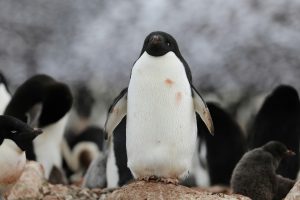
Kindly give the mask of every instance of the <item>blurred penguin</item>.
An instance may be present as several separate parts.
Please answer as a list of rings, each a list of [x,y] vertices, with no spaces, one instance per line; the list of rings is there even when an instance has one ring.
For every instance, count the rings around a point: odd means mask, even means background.
[[[201,120],[197,120],[199,129],[198,133],[201,139],[203,137],[202,143],[199,145],[206,147],[206,161],[209,174],[210,185],[220,185],[229,186],[232,172],[235,166],[246,151],[246,139],[241,129],[234,119],[224,110],[215,103],[207,103],[208,108],[211,114],[215,129],[215,134],[213,137],[205,133],[207,132],[206,128]],[[199,153],[201,154],[201,150]]]
[[[109,188],[113,188],[122,186],[132,180],[133,178],[129,168],[127,166],[126,138],[126,117],[121,120],[121,121],[114,131],[113,138],[109,140],[108,149],[106,153],[106,157],[100,156],[93,162],[89,168],[87,173],[86,173],[84,182],[84,186],[90,188],[95,188],[99,187],[101,188],[105,187]],[[103,180],[105,176],[106,181]]]
[[[3,75],[0,70],[0,114],[1,116],[4,112],[6,107],[11,99],[11,95],[8,89],[8,84],[6,80],[4,75]]]
[[[21,175],[25,167],[26,161],[26,157],[25,152],[30,145],[33,139],[37,136],[43,132],[39,129],[34,129],[29,126],[25,123],[15,118],[10,116],[0,115],[0,164],[1,168],[0,175],[0,199],[3,194],[11,189],[12,187],[17,181]]]
[[[47,75],[36,75],[24,82],[16,91],[8,105],[4,114],[13,116],[25,122],[28,122],[31,126],[38,127],[43,129],[43,134],[40,135],[34,140],[26,154],[28,160],[35,160],[41,163],[45,170],[45,175],[48,179],[52,169],[55,166],[61,169],[62,165],[61,146],[60,147],[68,117],[68,113],[72,105],[72,95],[69,88],[66,84],[59,82]]]
[[[282,158],[291,156],[296,154],[292,151],[287,149],[285,145],[279,142],[275,141],[271,141],[261,147],[253,149],[245,154],[234,169],[231,180],[231,185],[233,192],[239,194],[247,196],[254,200],[275,200],[284,198],[292,187],[294,183],[292,180],[288,179],[276,174],[276,170]]]
[[[101,128],[94,126],[88,126],[82,133],[75,135],[71,138],[63,140],[62,147],[63,156],[65,160],[69,171],[67,175],[70,176],[71,182],[76,182],[80,181],[87,170],[92,161],[96,159],[100,154],[104,154],[104,140],[104,136],[103,131]]]
[[[273,140],[279,141],[286,145],[287,147],[296,153],[296,156],[291,157],[283,159],[279,167],[277,172],[282,176],[287,177],[291,179],[295,179],[299,170],[299,154],[300,120],[300,104],[299,97],[297,91],[291,86],[285,85],[281,85],[274,89],[274,90],[265,100],[255,119],[253,126],[249,135],[249,147],[250,149],[261,146],[270,141]]]

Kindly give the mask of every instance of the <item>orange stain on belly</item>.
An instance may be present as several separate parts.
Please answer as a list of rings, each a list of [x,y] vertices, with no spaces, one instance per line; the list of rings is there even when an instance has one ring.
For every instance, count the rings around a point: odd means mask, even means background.
[[[174,84],[174,81],[168,78],[164,81],[166,85],[171,86]]]
[[[181,92],[177,92],[175,96],[176,96],[176,104],[179,105],[182,99],[182,93]]]

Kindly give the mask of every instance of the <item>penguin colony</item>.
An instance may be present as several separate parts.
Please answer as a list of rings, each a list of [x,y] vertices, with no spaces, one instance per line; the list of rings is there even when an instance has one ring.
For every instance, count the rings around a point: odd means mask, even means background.
[[[175,39],[168,33],[157,31],[149,34],[145,39],[140,55],[132,67],[129,83],[114,100],[108,111],[104,129],[91,123],[91,117],[95,100],[91,92],[82,84],[72,89],[66,84],[46,74],[38,74],[28,79],[11,93],[4,71],[0,74],[0,167],[0,195],[7,194],[22,173],[27,160],[34,160],[42,164],[45,170],[45,178],[54,183],[75,183],[87,188],[110,188],[119,187],[135,180],[162,182],[168,184],[181,184],[190,187],[220,185],[230,187],[234,192],[259,200],[283,199],[296,182],[299,170],[300,104],[298,93],[291,85],[280,85],[270,92],[258,109],[247,128],[242,129],[232,113],[221,106],[222,102],[204,101],[193,84],[191,70],[182,55]],[[10,182],[5,181],[7,176],[13,177]]]

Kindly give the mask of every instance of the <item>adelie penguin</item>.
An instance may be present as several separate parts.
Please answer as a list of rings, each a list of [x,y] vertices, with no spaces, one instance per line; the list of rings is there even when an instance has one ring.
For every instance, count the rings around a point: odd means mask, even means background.
[[[199,150],[205,148],[206,155],[203,159],[206,161],[209,177],[210,185],[219,185],[230,186],[230,180],[233,169],[246,151],[246,139],[241,129],[236,121],[223,109],[219,105],[215,103],[208,102],[207,105],[211,114],[214,125],[215,130],[215,134],[213,137],[206,133],[207,131],[205,126],[201,120],[197,120],[199,129],[198,133],[201,141]],[[199,177],[196,177],[196,182],[199,183],[203,178],[203,176]],[[202,152],[199,152],[200,155]]]
[[[296,156],[284,158],[278,168],[277,172],[283,176],[294,180],[297,176],[299,169],[299,155],[300,123],[300,104],[298,92],[292,86],[284,85],[280,85],[266,98],[255,119],[252,129],[250,129],[249,138],[249,147],[250,149],[261,146],[270,141],[273,140],[279,141],[286,145],[287,147],[296,153]]]
[[[114,128],[118,125],[125,115],[127,115],[126,128],[126,145],[128,161],[127,164],[135,179],[144,180],[154,179],[165,182],[178,183],[178,179],[182,179],[188,174],[191,167],[192,159],[194,153],[196,149],[197,133],[196,113],[198,113],[212,134],[213,132],[213,125],[209,111],[205,103],[192,84],[192,77],[188,65],[180,53],[176,40],[170,34],[163,32],[152,32],[146,38],[140,56],[133,66],[129,83],[128,89],[124,89],[116,99],[110,108],[105,126],[105,130],[111,140]]]
[[[104,138],[103,131],[101,128],[94,126],[89,126],[77,135],[73,135],[69,137],[65,137],[62,143],[62,150],[63,156],[66,162],[66,167],[68,174],[67,174],[70,178],[71,182],[75,182],[80,181],[83,176],[86,172],[89,166],[93,160],[101,154],[104,154],[104,148],[103,150],[104,142]]]
[[[29,126],[25,123],[13,117],[4,115],[0,115],[0,164],[1,168],[0,175],[0,199],[3,194],[10,190],[17,181],[21,175],[25,167],[26,161],[25,151],[30,147],[32,140],[42,133],[42,129],[34,129]]]
[[[276,174],[276,170],[278,167],[281,160],[286,157],[290,157],[295,155],[295,153],[287,148],[284,144],[276,141],[271,141],[266,144],[262,147],[256,148],[246,153],[241,159],[235,168],[232,175],[231,180],[231,186],[234,193],[241,194],[249,197],[254,200],[279,200],[283,199],[294,185],[294,181]]]
[[[11,95],[8,89],[8,84],[5,78],[5,77],[1,71],[0,72],[0,114],[2,115],[4,112],[6,107],[11,99]]]
[[[40,74],[42,75],[36,75],[30,78],[26,81],[17,89],[7,107],[4,114],[13,116],[25,122],[28,122],[31,126],[38,127],[43,129],[43,134],[39,135],[36,139],[34,139],[26,155],[28,160],[35,160],[41,163],[45,170],[45,175],[47,179],[53,167],[62,168],[61,143],[65,127],[68,119],[68,113],[72,104],[72,95],[69,88],[66,84],[57,81],[50,76]]]

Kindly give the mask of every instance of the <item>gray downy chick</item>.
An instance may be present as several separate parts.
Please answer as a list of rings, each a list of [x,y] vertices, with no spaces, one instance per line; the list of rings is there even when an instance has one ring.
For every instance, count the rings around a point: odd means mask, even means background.
[[[278,196],[284,197],[286,195],[293,185],[286,179],[276,174],[276,170],[278,167],[280,162],[284,157],[288,156],[295,155],[295,153],[287,149],[285,145],[279,142],[275,141],[271,141],[259,148],[256,148],[246,153],[241,159],[235,168],[232,175],[231,180],[231,186],[234,193],[236,193],[247,196],[254,200],[266,200],[279,199]]]

